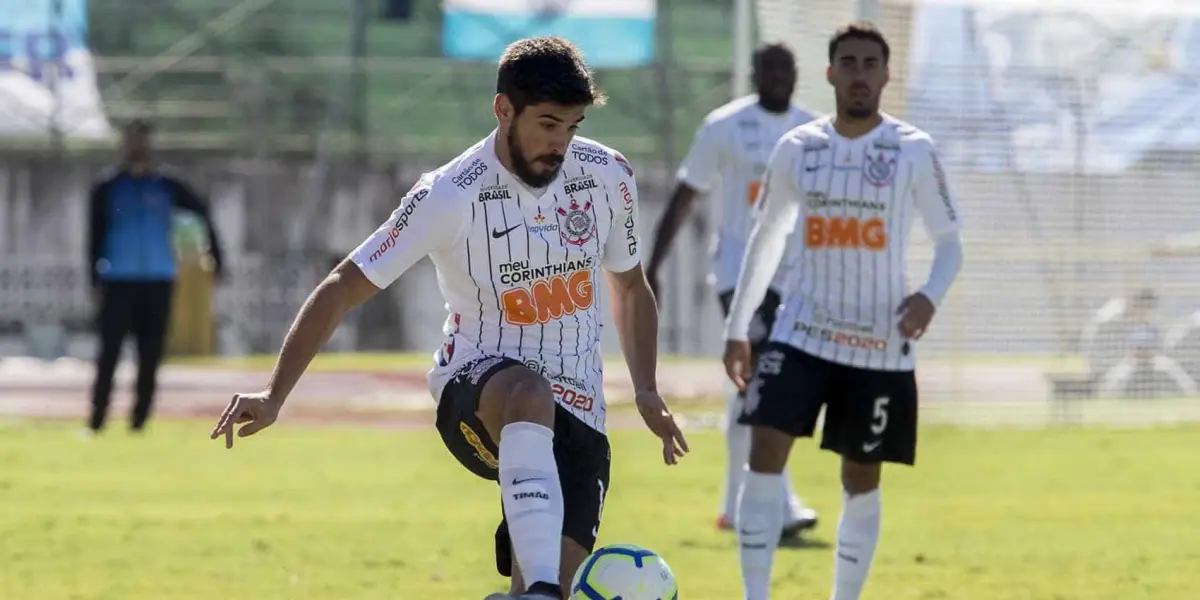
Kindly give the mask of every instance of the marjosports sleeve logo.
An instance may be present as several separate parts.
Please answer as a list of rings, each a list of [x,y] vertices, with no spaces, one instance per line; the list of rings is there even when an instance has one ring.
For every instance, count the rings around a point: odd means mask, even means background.
[[[952,222],[957,222],[957,214],[952,202],[945,173],[936,150],[931,149],[930,154],[938,194],[941,199],[946,210],[947,219]]]
[[[411,194],[403,201],[399,214],[388,236],[369,257],[368,262],[373,263],[380,259],[386,252],[396,246],[396,241],[401,232],[407,227],[410,219],[416,207],[429,193],[429,188],[422,188]]]
[[[622,194],[623,200],[623,206],[626,216],[623,225],[625,229],[625,237],[627,244],[627,250],[630,256],[634,256],[637,252],[637,247],[636,224],[633,216],[634,202],[630,188],[623,180],[619,185],[619,189]]]

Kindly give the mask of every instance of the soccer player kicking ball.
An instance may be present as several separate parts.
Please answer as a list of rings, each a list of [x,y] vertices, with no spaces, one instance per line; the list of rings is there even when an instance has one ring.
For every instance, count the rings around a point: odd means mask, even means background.
[[[657,294],[660,290],[657,274],[672,241],[690,213],[696,197],[701,193],[709,193],[718,209],[719,223],[714,247],[712,276],[722,309],[728,312],[752,223],[752,210],[770,152],[783,134],[813,119],[813,115],[793,103],[792,98],[797,78],[795,58],[791,50],[782,44],[768,44],[756,49],[752,63],[755,94],[735,100],[711,112],[698,131],[692,146],[678,173],[679,181],[657,230],[651,257],[646,268],[648,279]],[[727,454],[726,475],[721,510],[717,523],[718,529],[732,529],[735,524],[737,496],[745,472],[750,442],[749,428],[736,422],[743,409],[743,393],[737,392],[728,399],[726,437]],[[780,491],[786,498],[783,537],[791,538],[816,525],[817,517],[793,491],[785,473]],[[780,303],[777,291],[769,290],[756,314],[755,332],[751,335],[752,351],[757,354],[766,339]],[[715,178],[720,180],[720,189],[714,189]]]
[[[602,267],[607,275],[621,343],[636,391],[635,402],[650,430],[662,440],[662,460],[673,465],[689,448],[656,388],[657,308],[640,264],[637,191],[631,166],[618,152],[575,134],[588,106],[604,102],[578,50],[562,38],[540,37],[513,42],[500,61],[493,109],[499,125],[492,134],[438,170],[426,174],[403,198],[391,217],[320,284],[302,309],[286,339],[267,390],[235,396],[210,435],[232,445],[234,424],[247,423],[237,435],[249,436],[271,425],[303,371],[348,311],[388,286],[425,255],[432,259],[449,313],[444,328],[446,339],[427,378],[437,404],[437,427],[448,449],[467,470],[499,483],[504,517],[496,533],[497,566],[501,574],[513,578],[510,593],[489,595],[489,600],[562,598],[577,568],[594,548],[609,480],[610,452],[606,435],[600,340],[602,321],[595,285]]]
[[[922,336],[962,265],[959,216],[929,135],[878,110],[880,95],[889,78],[887,41],[871,24],[858,22],[838,30],[829,41],[827,79],[836,91],[836,115],[797,127],[779,141],[769,162],[763,192],[756,206],[758,223],[750,239],[728,321],[725,366],[730,379],[747,392],[743,421],[753,427],[749,467],[740,498],[738,524],[745,600],[767,600],[772,562],[782,524],[780,478],[795,437],[812,437],[821,407],[825,410],[821,447],[842,455],[843,506],[837,530],[833,600],[858,600],[867,578],[880,531],[880,476],[883,461],[911,465],[915,461],[917,417],[914,342]],[[782,308],[751,380],[748,327],[780,261],[785,271]],[[929,280],[914,294],[906,292],[905,258],[913,215],[918,214],[936,245]]]

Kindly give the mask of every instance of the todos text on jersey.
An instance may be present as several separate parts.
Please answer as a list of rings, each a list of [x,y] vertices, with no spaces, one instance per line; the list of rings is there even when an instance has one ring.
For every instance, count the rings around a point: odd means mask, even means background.
[[[488,165],[480,159],[476,159],[471,164],[458,174],[453,177],[452,182],[460,189],[465,189],[471,185],[488,170]]]

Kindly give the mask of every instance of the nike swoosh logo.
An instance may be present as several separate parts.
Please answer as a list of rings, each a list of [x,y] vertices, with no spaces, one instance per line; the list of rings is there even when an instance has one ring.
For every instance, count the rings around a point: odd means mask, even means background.
[[[877,440],[873,442],[863,444],[862,449],[863,453],[871,453],[881,445],[882,441]]]
[[[498,239],[510,233],[516,229],[522,226],[522,224],[518,224],[506,230],[502,231],[497,229],[493,229],[492,233],[492,237]]]
[[[533,477],[535,478],[517,479],[513,478],[512,485],[520,485],[527,482],[544,480],[544,478],[538,477]]]

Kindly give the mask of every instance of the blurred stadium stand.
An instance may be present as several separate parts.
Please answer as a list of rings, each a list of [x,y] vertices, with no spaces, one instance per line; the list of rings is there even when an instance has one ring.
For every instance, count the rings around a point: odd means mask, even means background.
[[[276,0],[223,26],[224,17],[251,3],[234,0],[118,0],[91,5],[91,42],[99,58],[101,83],[112,116],[147,111],[159,114],[165,140],[184,148],[240,149],[269,145],[269,150],[314,151],[317,134],[331,124],[339,148],[366,150],[377,155],[413,151],[452,157],[494,125],[487,107],[494,92],[494,65],[451,62],[440,57],[440,11],[437,0],[413,0],[408,21],[386,19],[380,2],[373,2],[356,31],[352,2],[331,3],[318,0]],[[657,156],[663,141],[661,119],[665,114],[684,135],[675,140],[677,152],[685,150],[695,124],[708,110],[728,99],[731,56],[728,1],[663,2],[671,56],[669,105],[660,98],[659,73],[653,68],[600,72],[600,83],[610,95],[612,108],[590,115],[587,130],[633,156]],[[184,41],[193,39],[200,46],[191,52]],[[112,92],[132,87],[118,99]],[[143,84],[130,86],[122,82],[144,80]]]

